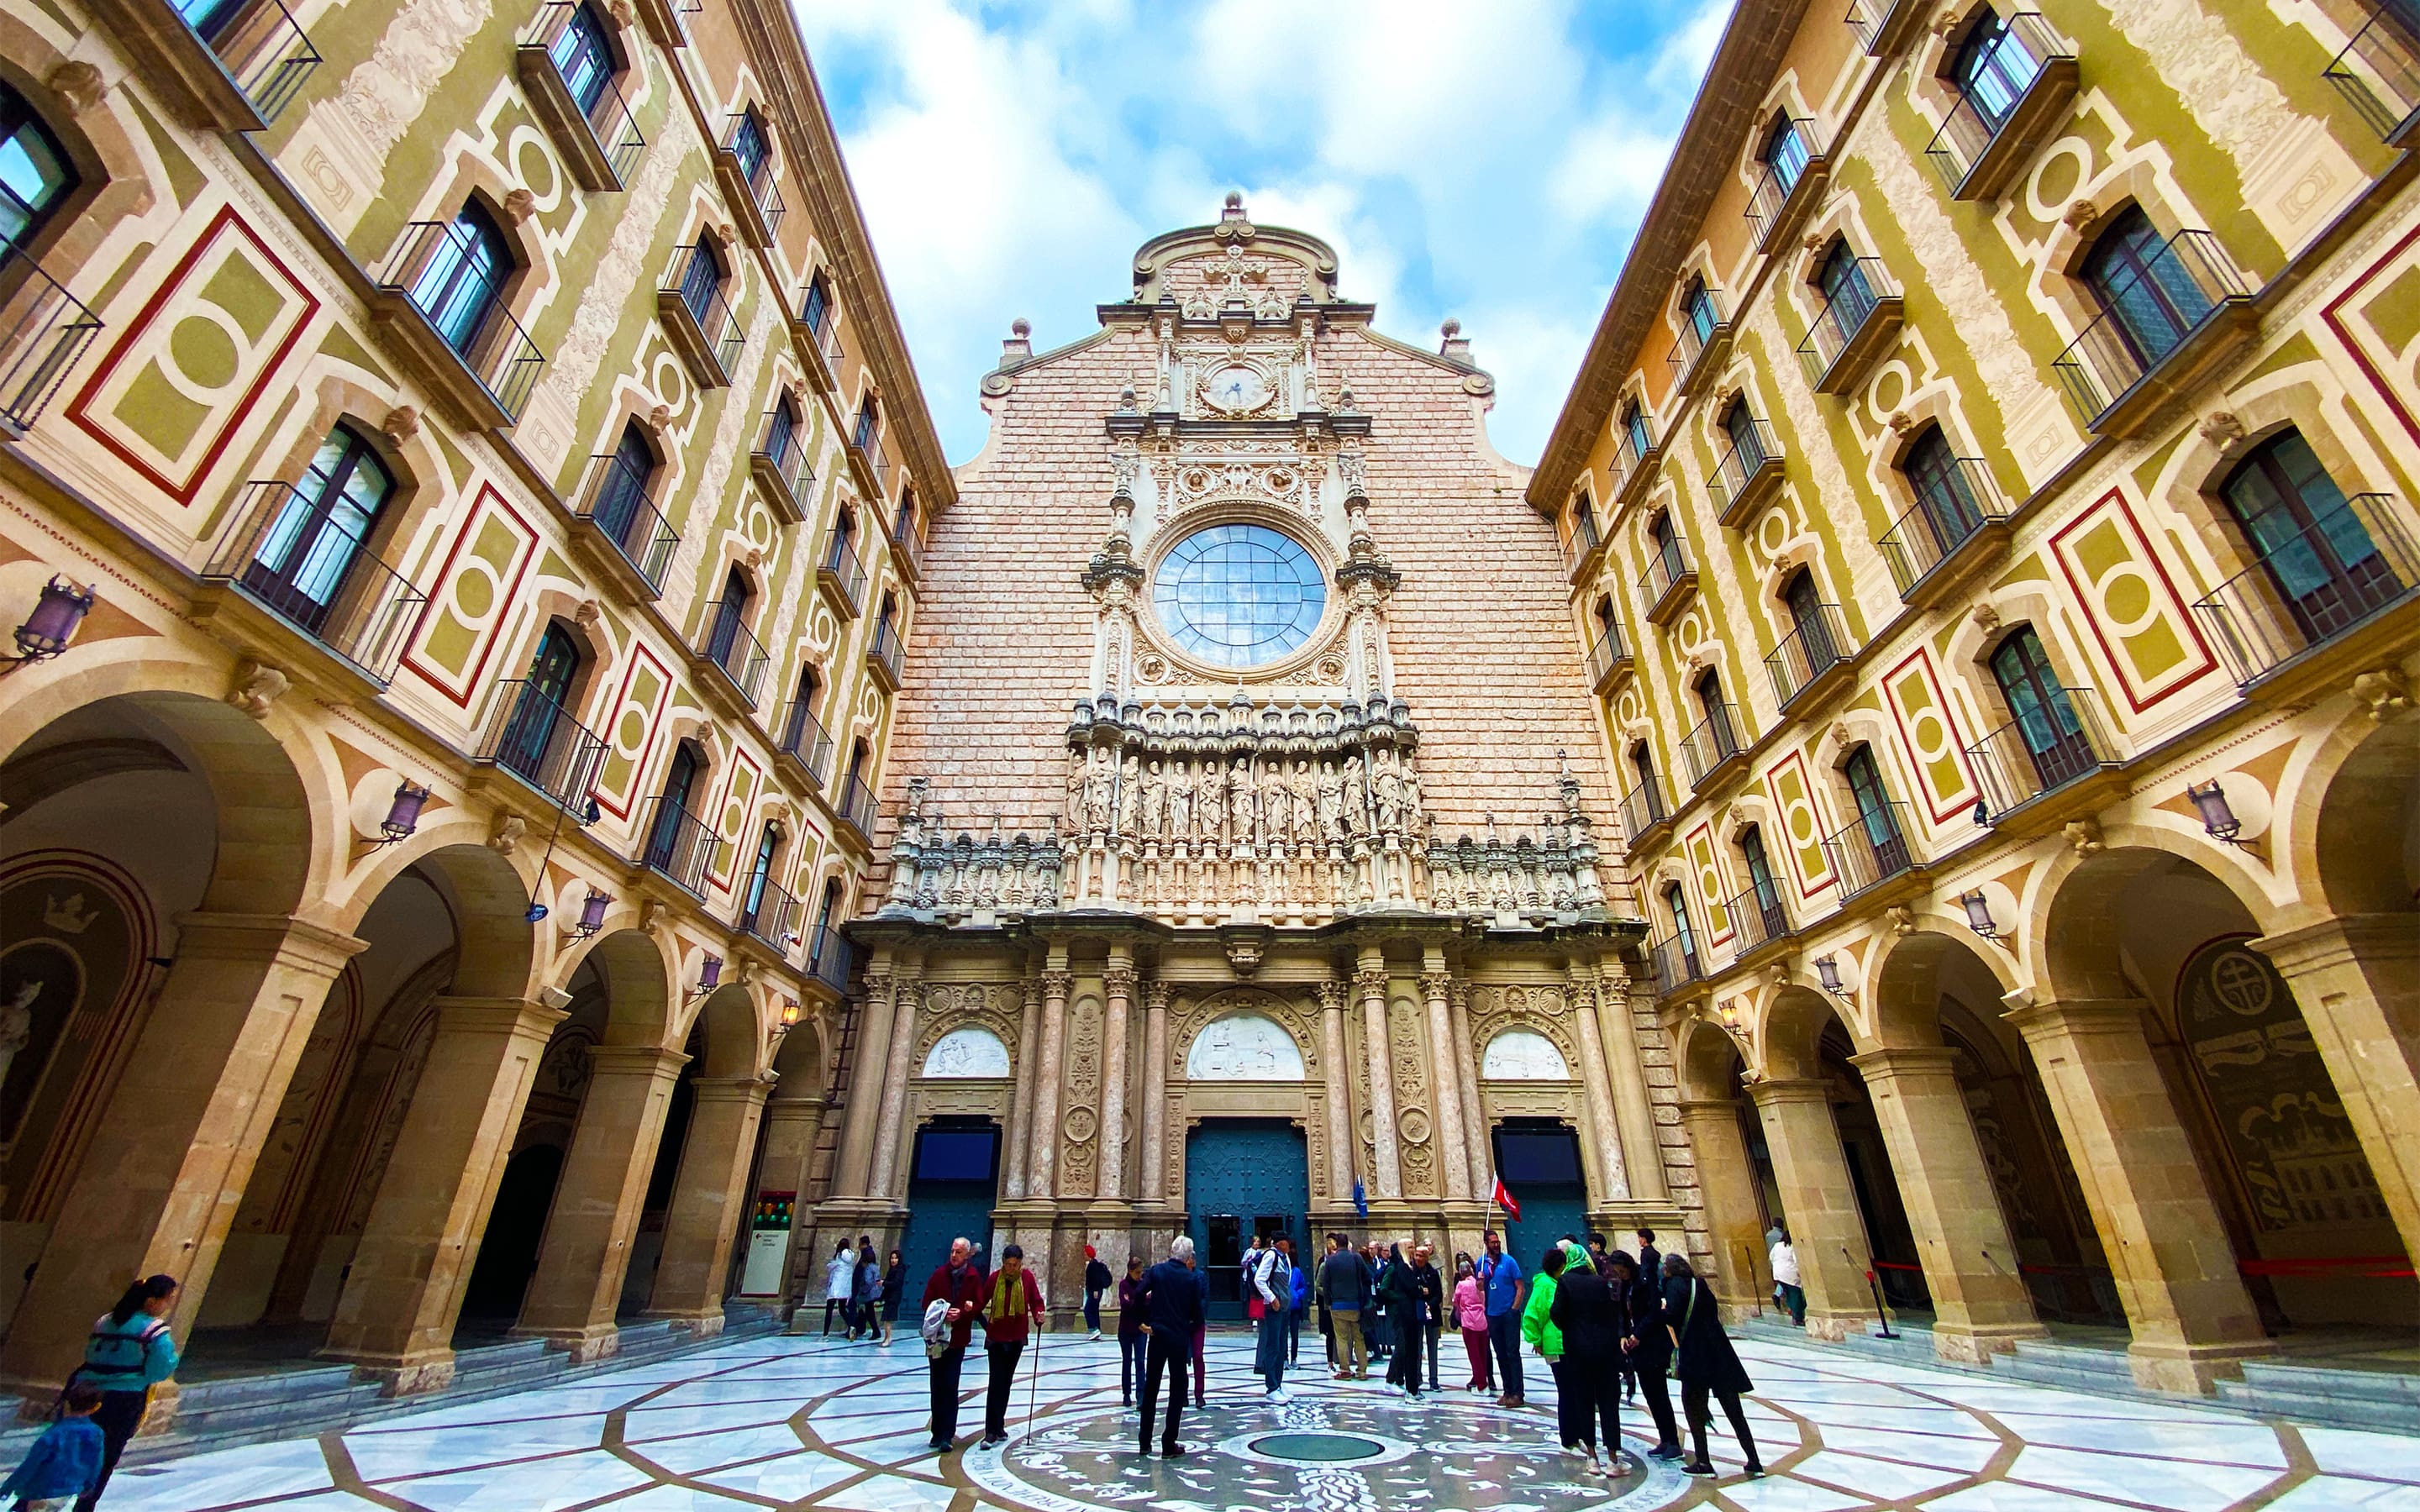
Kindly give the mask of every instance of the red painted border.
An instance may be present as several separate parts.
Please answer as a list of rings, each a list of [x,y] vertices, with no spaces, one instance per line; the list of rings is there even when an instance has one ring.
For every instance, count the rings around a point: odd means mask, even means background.
[[[403,664],[461,708],[468,708],[493,656],[521,586],[537,556],[541,538],[535,527],[512,508],[510,500],[490,483],[484,482],[442,566],[421,615],[409,639]],[[491,506],[521,529],[525,549],[509,583],[502,588],[496,618],[458,690],[435,669],[423,664],[416,655],[430,622],[442,606],[436,591],[453,579],[454,568],[467,548],[484,512]]]
[[[2048,544],[2112,674],[2121,687],[2133,713],[2139,714],[2192,686],[2217,669],[2217,660],[2194,624],[2189,606],[2182,599],[2164,563],[2129,505],[2121,488],[2115,487],[2051,535]],[[2203,659],[2201,666],[2148,700],[2138,699],[2123,662],[2110,644],[2091,599],[2060,548],[2069,536],[2087,527],[2103,508],[2113,503],[2169,598],[2176,616]]]
[[[743,749],[737,749],[727,766],[725,786],[714,810],[719,814],[728,804],[736,786],[738,772],[743,766],[754,776],[754,785],[752,791],[757,798],[762,798],[765,772]],[[739,853],[739,842],[745,832],[748,816],[742,815],[742,835],[721,837],[727,848],[726,861],[716,876],[718,890],[730,891],[734,887],[737,872],[737,858]]]
[[[1706,837],[1719,874],[1720,846],[1713,835],[1710,823],[1702,822],[1683,840],[1683,856],[1694,882],[1702,888],[1705,877],[1689,847],[1699,835]],[[1712,917],[1714,909],[1726,903],[1727,899],[1700,897],[1700,904],[1706,926],[1706,944],[1710,948],[1734,937],[1735,932],[1731,925],[1726,908],[1723,929],[1715,933]]]
[[[108,452],[185,506],[191,505],[201,483],[224,455],[234,435],[323,306],[308,286],[229,206],[225,206],[151,297],[68,408],[68,417]],[[197,262],[215,245],[221,233],[230,224],[288,282],[290,290],[303,301],[303,312],[268,360],[184,483],[174,484],[125,447],[88,410],[98,389],[109,380],[138,337],[148,331],[162,308],[183,285]]]
[[[1955,715],[1926,650],[1919,647],[1883,674],[1881,684],[1915,790],[1927,797],[1926,810],[1932,825],[1946,824],[1971,807],[1971,803],[1944,812],[1935,809],[1928,784],[1924,780],[1924,764],[1915,751],[1906,725],[1906,718],[1893,686],[1900,673],[1916,664],[1941,714],[1949,735],[1953,760],[1965,778],[1970,793],[1979,795],[1980,790],[1967,754],[1967,745],[1955,724]]]
[[[2366,288],[2379,273],[2420,239],[2420,227],[2415,227],[2359,275],[2337,297],[2321,309],[2321,318],[2336,335],[2340,343],[2415,442],[2420,442],[2420,424],[2396,395],[2393,388],[2376,367],[2339,316],[2339,312]]]
[[[642,660],[657,669],[665,681],[663,699],[668,701],[675,684],[672,674],[643,641],[634,641],[623,680],[607,715],[607,728],[604,733],[609,757],[613,748],[613,730],[629,702],[629,691]],[[626,822],[631,816],[663,724],[661,707],[647,711],[648,732],[633,770],[631,795],[621,807],[614,807],[604,794],[598,794],[599,810]]]
[[[1775,778],[1783,767],[1795,766],[1807,797],[1807,804],[1819,828],[1815,842],[1820,853],[1823,838],[1821,830],[1829,822],[1816,800],[1817,790],[1807,768],[1803,751],[1795,750],[1768,769],[1764,781],[1766,792],[1774,806],[1776,821],[1781,825],[1781,839],[1791,856],[1802,901],[1811,900],[1822,892],[1835,888],[1838,880],[1826,859],[1826,878],[1821,885],[1810,887],[1798,862],[1796,847],[1789,834],[1786,804],[1778,792]]]

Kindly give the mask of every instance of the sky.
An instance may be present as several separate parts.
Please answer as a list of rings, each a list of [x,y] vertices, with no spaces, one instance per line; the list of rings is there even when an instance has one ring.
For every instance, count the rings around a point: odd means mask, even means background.
[[[1506,457],[1534,462],[1545,440],[1729,11],[1729,0],[794,0],[936,424],[954,464],[980,450],[987,424],[975,390],[1016,317],[1031,319],[1037,352],[1097,330],[1094,307],[1131,293],[1131,254],[1152,235],[1216,220],[1225,193],[1239,190],[1255,223],[1307,230],[1336,246],[1342,297],[1376,304],[1379,330],[1434,350],[1441,320],[1457,317],[1499,390],[1489,435]]]

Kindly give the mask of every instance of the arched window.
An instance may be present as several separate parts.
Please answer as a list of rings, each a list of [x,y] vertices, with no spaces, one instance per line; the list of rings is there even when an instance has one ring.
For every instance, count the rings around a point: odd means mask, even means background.
[[[798,410],[787,395],[778,397],[768,415],[762,451],[783,471],[787,472],[799,424]]]
[[[733,131],[730,149],[752,190],[761,192],[765,175],[770,171],[771,156],[769,142],[757,113],[752,108],[742,113]]]
[[[759,925],[759,916],[781,837],[779,827],[769,823],[761,829],[759,843],[750,870],[739,916],[740,928],[752,931]],[[779,920],[764,920],[769,925]]]
[[[837,877],[827,879],[818,907],[816,927],[810,948],[810,971],[820,969],[833,938],[833,920],[842,902],[842,884]]]
[[[1876,879],[1905,870],[1909,863],[1904,840],[1869,745],[1861,744],[1852,750],[1841,766],[1858,813],[1859,826],[1877,864]]]
[[[1746,872],[1755,906],[1761,917],[1763,937],[1769,939],[1787,932],[1788,924],[1782,911],[1777,888],[1759,825],[1751,825],[1740,831],[1737,842]]]
[[[1786,195],[1803,175],[1809,160],[1806,140],[1786,113],[1777,113],[1771,123],[1758,155],[1772,174],[1780,192]]]
[[[648,497],[658,461],[654,444],[640,423],[635,418],[626,423],[590,513],[598,527],[636,560],[630,542],[631,529]]]
[[[1593,609],[1598,639],[1602,640],[1611,638],[1615,634],[1617,625],[1614,607],[1610,596],[1601,596],[1597,600]]]
[[[2314,642],[2332,637],[2397,596],[2404,588],[2364,523],[2304,439],[2290,428],[2261,445],[2229,475],[2220,493],[2252,547],[2270,583],[2304,637]]]
[[[1687,571],[1678,531],[1668,511],[1656,515],[1649,526],[1650,539],[1657,560],[1663,569],[1662,576],[1668,585]]]
[[[558,794],[574,775],[566,769],[581,755],[583,745],[571,710],[577,679],[585,657],[574,634],[559,621],[551,622],[539,640],[523,683],[496,739],[496,763],[548,794]]]
[[[57,137],[23,96],[4,83],[0,83],[0,234],[21,248],[28,246],[61,205],[80,184],[80,177]]]
[[[1691,685],[1704,711],[1706,733],[1711,745],[1709,764],[1737,753],[1740,748],[1730,706],[1726,701],[1717,670],[1708,668],[1699,674]]]
[[[698,748],[689,741],[681,741],[675,748],[659,796],[647,844],[645,865],[659,870],[671,870],[688,849],[683,831],[703,764]]]
[[[1875,306],[1875,298],[1859,260],[1843,239],[1835,238],[1817,270],[1817,283],[1840,332],[1854,333]]]
[[[745,572],[736,564],[727,571],[722,595],[716,607],[715,617],[709,636],[707,650],[708,656],[727,669],[731,666],[733,650],[745,627],[745,616],[752,597],[752,588]]]
[[[2041,61],[2031,54],[2023,39],[1994,9],[1984,8],[1953,55],[1946,78],[1977,112],[1989,131],[1995,132],[2004,125],[2040,70]]]
[[[1652,447],[1648,423],[1641,406],[1634,401],[1625,407],[1621,421],[1622,432],[1634,461],[1644,456]]]
[[[812,275],[803,297],[801,314],[801,321],[819,338],[824,334],[831,316],[833,307],[830,284],[824,272],[818,271]]]
[[[2147,368],[2164,358],[2211,312],[2212,301],[2138,207],[2128,206],[2099,234],[2082,267],[2084,280],[2138,365]]]
[[[1702,278],[1692,278],[1684,292],[1681,307],[1685,321],[1700,346],[1711,339],[1720,322],[1714,308],[1713,298]]]
[[[878,440],[880,428],[880,407],[876,396],[869,393],[862,399],[856,416],[852,435],[852,444],[861,450],[872,454]]]
[[[1990,666],[2043,790],[2055,788],[2085,774],[2097,763],[2068,692],[2060,684],[2032,626],[2021,625],[2002,640],[1990,658]]]
[[[917,501],[914,488],[903,488],[895,510],[892,530],[892,539],[904,543],[912,543],[915,537],[917,523]]]
[[[728,274],[721,254],[711,238],[702,235],[685,260],[679,288],[682,301],[702,326],[706,325],[710,312]]]
[[[1599,537],[1591,502],[1584,490],[1574,497],[1574,540],[1576,550],[1583,553],[1594,548],[1598,543]]]
[[[509,243],[490,213],[477,200],[467,202],[443,235],[436,239],[410,290],[410,300],[455,351],[468,355],[475,348],[491,315],[502,305],[505,281],[515,265]]]
[[[876,623],[876,639],[877,644],[891,632],[896,610],[896,596],[887,590],[881,597]]]
[[[846,770],[845,786],[852,789],[861,785],[863,770],[870,752],[868,743],[861,737],[852,742],[850,758]]]
[[[813,668],[802,668],[795,687],[794,697],[784,716],[781,748],[804,758],[812,753],[803,748],[819,687],[818,679]]]
[[[1679,951],[1689,976],[1694,977],[1700,974],[1698,953],[1684,895],[1681,884],[1674,882],[1667,885],[1664,897],[1673,930],[1672,941]]]
[[[1944,554],[1975,532],[1982,524],[1982,507],[1938,425],[1928,425],[1911,445],[1900,465],[1935,539],[1936,554]]]
[[[288,493],[282,510],[259,544],[242,579],[244,588],[315,636],[324,627],[395,486],[391,473],[367,440],[349,425],[338,424],[322,442],[304,478]]]
[[[1636,779],[1632,791],[1622,801],[1623,822],[1630,838],[1635,841],[1639,833],[1668,817],[1656,774],[1652,753],[1644,740],[1633,744],[1628,753],[1628,760]]]
[[[1656,787],[1656,777],[1652,750],[1644,740],[1633,744],[1629,755],[1638,786],[1652,793]]]
[[[1767,451],[1760,425],[1745,397],[1735,401],[1723,415],[1721,424],[1736,458],[1740,476],[1752,473],[1766,461]]]
[[[591,116],[618,71],[607,24],[589,0],[575,5],[548,50],[566,89],[583,116]],[[236,0],[206,0],[206,3],[232,5]]]
[[[1802,566],[1791,576],[1784,587],[1783,598],[1793,624],[1793,632],[1804,654],[1806,668],[1813,673],[1833,666],[1840,657],[1817,588],[1809,571]]]
[[[849,560],[853,552],[853,537],[857,523],[854,511],[844,504],[836,513],[824,565],[834,572],[844,572],[844,563]],[[855,599],[855,590],[850,594]]]

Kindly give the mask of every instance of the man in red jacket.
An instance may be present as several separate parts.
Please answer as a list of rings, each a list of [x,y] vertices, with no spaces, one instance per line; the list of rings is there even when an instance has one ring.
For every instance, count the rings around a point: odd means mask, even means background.
[[[1001,1251],[1002,1266],[986,1286],[981,1318],[986,1335],[989,1375],[985,1437],[980,1447],[995,1448],[1006,1439],[1005,1421],[1016,1369],[1032,1327],[1045,1319],[1045,1303],[1032,1273],[1024,1268],[1022,1246],[1012,1242]]]
[[[963,1363],[977,1311],[982,1307],[986,1277],[974,1258],[970,1242],[962,1236],[953,1241],[949,1259],[929,1278],[921,1305],[928,1308],[935,1301],[948,1304],[947,1331],[939,1352],[927,1348],[931,1392],[931,1447],[946,1453],[954,1446]]]

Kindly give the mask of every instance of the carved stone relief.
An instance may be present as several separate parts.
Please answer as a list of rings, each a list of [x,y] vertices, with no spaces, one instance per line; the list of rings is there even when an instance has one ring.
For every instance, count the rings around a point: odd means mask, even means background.
[[[1211,1021],[1193,1040],[1186,1057],[1185,1074],[1187,1080],[1302,1082],[1306,1075],[1305,1060],[1293,1036],[1274,1020],[1254,1012],[1237,1012]]]
[[[1011,1060],[1007,1047],[999,1035],[985,1028],[963,1027],[950,1031],[936,1041],[923,1059],[921,1074],[927,1078],[965,1079],[985,1078],[1007,1078],[1011,1073]]]
[[[1498,1032],[1488,1041],[1481,1058],[1481,1076],[1488,1080],[1519,1081],[1568,1081],[1573,1076],[1568,1062],[1553,1042],[1534,1030],[1510,1028]]]

